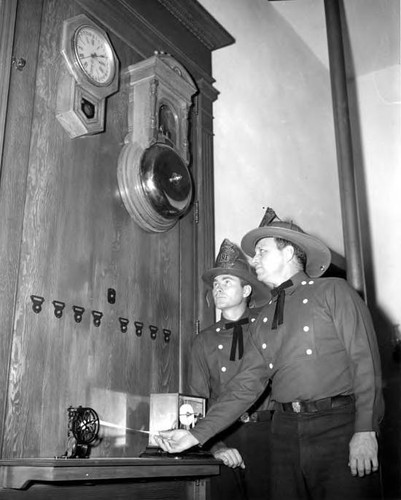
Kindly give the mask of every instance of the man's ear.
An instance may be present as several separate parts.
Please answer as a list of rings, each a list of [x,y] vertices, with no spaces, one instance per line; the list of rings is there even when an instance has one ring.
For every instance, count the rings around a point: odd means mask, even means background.
[[[243,288],[243,296],[245,297],[249,297],[251,295],[252,291],[252,287],[249,285],[245,285]]]
[[[288,245],[283,248],[283,250],[285,255],[287,259],[287,262],[289,262],[293,259],[295,252],[294,248],[292,245]]]

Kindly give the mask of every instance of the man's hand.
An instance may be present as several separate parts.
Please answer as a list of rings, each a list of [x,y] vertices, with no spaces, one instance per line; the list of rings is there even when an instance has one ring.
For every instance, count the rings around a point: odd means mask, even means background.
[[[159,447],[166,451],[170,453],[178,453],[188,449],[198,444],[199,442],[189,431],[182,429],[175,429],[177,430],[165,431],[159,431],[159,434],[154,436],[155,441]]]
[[[378,470],[378,446],[375,432],[365,431],[367,432],[356,432],[351,439],[349,446],[350,451],[349,458],[349,466],[353,476],[359,475],[361,477],[365,475]]]
[[[233,448],[222,448],[212,453],[215,458],[223,461],[224,465],[229,466],[227,467],[233,468],[240,467],[244,469],[245,465],[241,455],[237,449]]]

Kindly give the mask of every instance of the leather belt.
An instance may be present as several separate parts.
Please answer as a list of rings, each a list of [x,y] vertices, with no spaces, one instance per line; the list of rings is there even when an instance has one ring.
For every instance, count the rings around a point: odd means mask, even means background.
[[[250,413],[246,412],[238,419],[243,423],[254,422],[261,422],[270,421],[272,417],[272,411],[268,410],[263,410],[259,411],[257,411]]]
[[[285,403],[275,403],[275,409],[285,412],[300,413],[313,413],[340,407],[345,406],[354,400],[354,395],[339,395],[312,401],[297,401]]]

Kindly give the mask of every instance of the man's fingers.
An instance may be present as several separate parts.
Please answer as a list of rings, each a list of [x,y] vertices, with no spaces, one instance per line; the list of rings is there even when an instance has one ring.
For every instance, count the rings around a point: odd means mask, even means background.
[[[219,452],[214,453],[214,457],[221,460],[227,467],[234,468],[238,467],[245,468],[245,465],[241,455],[237,449],[233,448],[227,448],[217,451]]]
[[[378,460],[373,461],[360,459],[352,459],[349,464],[350,469],[353,476],[357,476],[362,477],[378,470]]]
[[[351,459],[348,465],[349,465],[351,472],[352,475],[355,476],[357,475],[357,464],[355,459]]]
[[[359,477],[363,477],[365,474],[370,474],[371,470],[370,465],[370,461],[359,460],[358,463],[358,473]]]
[[[169,451],[169,441],[161,436],[155,435],[154,438],[155,441],[158,446],[165,451]]]

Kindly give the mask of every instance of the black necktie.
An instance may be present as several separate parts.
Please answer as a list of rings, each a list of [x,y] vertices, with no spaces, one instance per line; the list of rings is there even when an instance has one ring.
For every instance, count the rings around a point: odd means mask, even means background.
[[[285,289],[293,285],[293,283],[290,279],[281,284],[277,287],[271,290],[271,294],[273,297],[277,296],[276,306],[273,320],[272,325],[272,330],[277,328],[277,326],[283,324],[283,318],[285,298]]]
[[[225,330],[229,329],[234,328],[230,356],[230,361],[235,361],[235,355],[238,344],[238,361],[243,357],[244,346],[243,337],[242,325],[247,324],[250,320],[247,318],[243,318],[239,320],[234,322],[229,322],[225,324]]]

